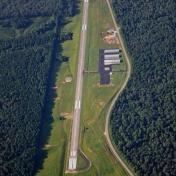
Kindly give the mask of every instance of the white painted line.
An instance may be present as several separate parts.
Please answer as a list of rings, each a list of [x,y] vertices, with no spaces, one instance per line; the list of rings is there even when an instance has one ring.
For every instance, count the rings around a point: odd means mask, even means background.
[[[77,109],[77,105],[78,103],[76,99],[75,104],[75,109]]]
[[[77,155],[77,151],[75,150],[73,151],[71,151],[71,156],[74,157]]]
[[[73,156],[76,156],[77,155],[77,151],[73,151]]]
[[[85,29],[85,25],[82,25],[82,31],[86,30]]]
[[[81,102],[79,101],[78,106],[79,110],[81,107]]]
[[[69,170],[73,170],[73,164],[72,164],[73,162],[72,158],[69,158]]]
[[[87,25],[85,24],[83,25],[82,26],[82,31],[87,30]]]
[[[80,100],[76,100],[75,103],[75,109],[80,109],[81,108],[81,104]]]
[[[89,0],[82,0],[84,1],[83,8],[82,24],[81,29],[81,34],[80,32],[81,38],[80,37],[79,55],[78,65],[77,76],[76,87],[75,100],[75,104],[73,105],[75,109],[74,110],[72,126],[71,142],[70,149],[70,154],[69,159],[68,166],[67,166],[70,171],[72,171],[76,170],[77,164],[77,152],[79,143],[79,139],[80,117],[80,113],[81,103],[80,99],[82,95],[83,76],[82,71],[83,71],[84,63],[85,52],[86,42],[86,35],[88,16],[88,11],[89,3],[88,5]]]
[[[73,168],[75,171],[77,163],[77,158],[74,158],[73,163]]]
[[[69,160],[69,170],[75,170],[76,168],[77,162],[77,158],[73,157],[70,157]]]

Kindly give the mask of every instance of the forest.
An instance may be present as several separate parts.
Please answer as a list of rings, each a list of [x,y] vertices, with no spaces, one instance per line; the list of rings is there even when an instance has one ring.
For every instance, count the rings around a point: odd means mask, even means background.
[[[52,62],[59,62],[61,65],[62,59],[61,47],[59,46],[63,41],[72,39],[72,34],[68,32],[61,33],[61,30],[68,17],[73,16],[76,12],[76,0],[2,0],[0,3],[0,28],[3,29],[4,27],[7,32],[11,30],[17,31],[14,36],[5,36],[0,29],[0,35],[5,38],[0,39],[0,176],[30,176],[34,174],[36,160],[35,160],[40,142],[38,140],[40,131],[41,123],[44,117],[43,112],[46,104],[47,90],[50,89],[49,84],[51,78],[52,66]],[[39,23],[35,23],[36,19],[41,22]]]
[[[117,101],[112,112],[110,123],[111,129],[111,134],[115,144],[124,157],[132,166],[137,174],[143,176],[176,176],[176,113],[175,109],[176,105],[176,58],[175,60],[176,52],[175,48],[176,34],[176,15],[175,11],[176,3],[174,0],[164,0],[160,1],[154,0],[131,0],[127,1],[121,0],[113,0],[113,6],[116,16],[116,18],[121,27],[123,37],[130,55],[133,69],[131,77],[126,88]]]

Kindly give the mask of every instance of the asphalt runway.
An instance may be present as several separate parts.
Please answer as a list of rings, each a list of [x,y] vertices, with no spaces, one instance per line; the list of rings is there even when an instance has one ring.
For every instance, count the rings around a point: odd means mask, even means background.
[[[71,141],[70,145],[68,169],[69,171],[73,171],[76,170],[77,164],[77,158],[79,143],[79,137],[80,119],[81,107],[82,97],[83,79],[83,74],[85,57],[86,43],[87,26],[88,20],[88,14],[89,2],[88,0],[84,0],[83,7],[83,8],[82,27],[80,37],[80,43],[79,54],[77,72],[76,91],[75,96],[75,100],[72,125],[71,137]]]

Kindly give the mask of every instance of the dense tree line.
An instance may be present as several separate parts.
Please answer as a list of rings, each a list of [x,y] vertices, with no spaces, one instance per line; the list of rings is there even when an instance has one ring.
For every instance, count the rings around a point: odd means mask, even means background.
[[[18,17],[30,17],[45,16],[49,16],[53,15],[53,11],[55,11],[57,14],[56,9],[56,8],[58,4],[58,0],[37,0],[39,1],[33,0],[1,0],[0,7],[0,11],[1,11],[0,15],[0,19],[4,19]]]
[[[72,16],[76,11],[76,6],[64,0],[29,0],[2,0],[0,3],[0,18],[2,23],[9,18],[14,17],[22,19],[25,24],[31,17],[45,15],[54,17],[55,21],[50,22],[38,27],[33,32],[24,34],[20,36],[9,39],[0,40],[0,176],[29,176],[34,174],[35,158],[37,154],[38,141],[37,140],[39,136],[40,127],[43,116],[44,106],[46,106],[46,93],[49,88],[48,85],[52,68],[52,62],[55,60],[61,64],[61,54],[58,45],[65,40],[72,39],[72,33],[61,33],[61,29],[63,26],[67,16]],[[23,25],[23,27],[27,27],[29,25]]]
[[[54,14],[52,13],[57,14],[57,10],[56,7],[58,7],[60,9],[64,8],[62,12],[63,13],[69,15],[67,16],[72,16],[76,14],[77,10],[77,0],[67,0],[63,1],[59,0],[17,0],[1,0],[0,5],[0,11],[1,11],[0,15],[0,19],[9,19],[18,17],[19,18],[26,18],[26,20],[29,18],[33,17],[44,16],[51,16]]]
[[[39,1],[33,0],[1,0],[0,5],[0,24],[5,27],[10,27],[12,26],[18,29],[22,28],[26,28],[32,24],[32,18],[40,16],[41,17],[49,17],[53,15],[53,14],[57,15],[57,9],[58,9],[64,9],[62,10],[63,15],[72,16],[77,13],[77,5],[76,0],[67,0],[63,1],[59,0],[37,0]],[[53,22],[52,24],[49,25],[53,25]],[[63,7],[67,8],[63,8]]]
[[[172,176],[176,175],[176,113],[175,109],[176,105],[176,62],[175,58],[176,54],[175,48],[176,34],[175,30],[176,24],[175,8],[176,4],[174,0],[161,0],[163,1],[151,0],[146,1],[144,0],[131,0],[127,1],[121,0],[113,0],[113,6],[117,16],[117,19],[121,25],[125,41],[129,52],[132,57],[133,71],[131,78],[126,88],[116,103],[112,112],[111,123],[110,121],[112,136],[117,147],[123,154],[126,159],[133,165],[138,175],[155,176]]]

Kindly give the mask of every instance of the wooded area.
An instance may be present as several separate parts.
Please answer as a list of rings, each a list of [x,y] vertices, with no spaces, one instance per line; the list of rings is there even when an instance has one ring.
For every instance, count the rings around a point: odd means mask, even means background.
[[[117,15],[117,19],[121,26],[123,35],[126,42],[129,53],[132,59],[133,72],[126,88],[117,101],[113,110],[110,124],[111,126],[112,136],[118,149],[122,152],[124,156],[134,167],[139,176],[157,176],[176,176],[176,114],[175,110],[176,104],[176,62],[175,58],[176,54],[175,48],[176,34],[175,30],[176,26],[176,21],[175,10],[176,4],[174,0],[164,0],[160,1],[154,0],[130,0],[126,1],[122,0],[113,0],[113,6]]]
[[[66,18],[75,14],[76,12],[76,0],[2,0],[0,3],[0,26],[3,27],[14,28],[23,28],[24,30],[31,25],[36,18],[44,16],[51,17],[55,20],[45,21],[36,27],[31,32],[19,34],[10,39],[8,38],[0,40],[0,175],[3,176],[11,175],[16,176],[30,176],[34,174],[35,159],[37,152],[39,132],[43,115],[47,89],[50,89],[49,85],[52,63],[53,61],[62,62],[61,55],[61,51],[58,49],[61,42],[68,39],[72,39],[72,33],[60,33],[61,29],[65,22]]]

